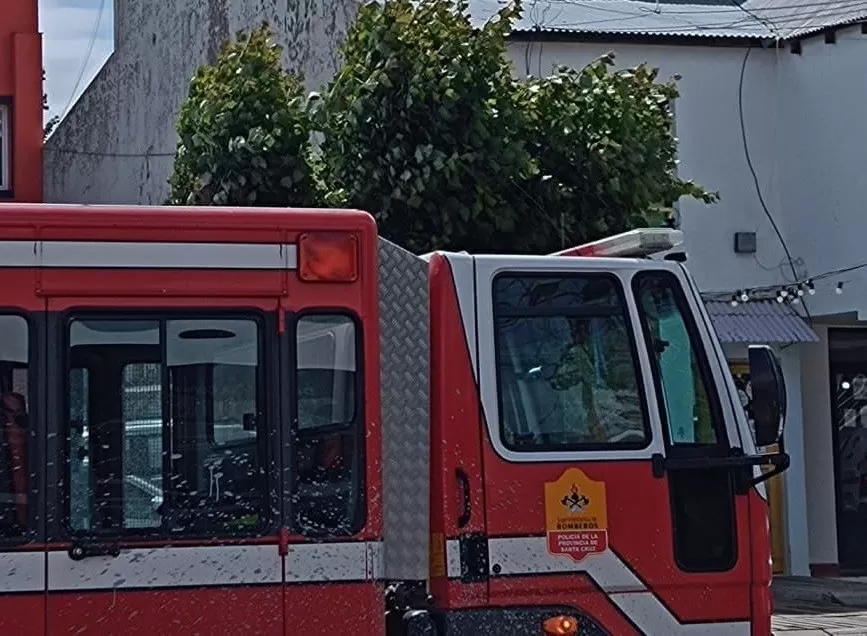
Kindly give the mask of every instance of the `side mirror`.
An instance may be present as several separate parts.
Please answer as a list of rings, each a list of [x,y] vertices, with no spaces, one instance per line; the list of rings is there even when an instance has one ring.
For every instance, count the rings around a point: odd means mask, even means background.
[[[750,382],[752,391],[750,413],[754,426],[756,445],[760,447],[776,444],[781,440],[785,423],[787,398],[785,383],[779,360],[771,348],[765,345],[750,345],[749,350]]]

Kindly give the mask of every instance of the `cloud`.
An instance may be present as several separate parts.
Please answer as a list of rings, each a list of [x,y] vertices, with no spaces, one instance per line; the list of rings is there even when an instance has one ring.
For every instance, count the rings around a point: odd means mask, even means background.
[[[113,50],[113,0],[39,0],[40,28],[43,34],[43,55],[46,74],[45,89],[48,96],[49,111],[45,114],[47,119],[55,115],[63,115],[69,103],[70,108],[93,79]],[[80,74],[81,79],[76,86]]]

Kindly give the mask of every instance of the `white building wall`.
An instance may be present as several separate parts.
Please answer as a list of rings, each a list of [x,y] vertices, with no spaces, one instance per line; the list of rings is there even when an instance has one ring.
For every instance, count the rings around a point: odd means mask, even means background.
[[[830,416],[831,412],[828,356],[827,325],[814,325],[814,329],[820,338],[820,342],[803,345],[801,365],[804,426],[804,445],[809,450],[804,460],[807,501],[807,514],[809,530],[809,555],[811,565],[827,566],[838,563],[836,524],[836,500],[834,476],[833,443]]]
[[[802,365],[801,360],[805,347],[816,347],[812,344],[798,344],[779,351],[783,373],[786,380],[788,401],[787,408],[788,417],[784,437],[784,447],[790,458],[790,466],[782,475],[785,491],[785,508],[788,574],[796,576],[810,576],[808,497],[807,489],[805,441],[806,437],[803,403],[802,384]]]
[[[836,32],[836,44],[826,44],[821,36],[803,42],[800,56],[785,51],[781,59],[782,79],[780,90],[766,107],[780,111],[783,127],[789,132],[780,140],[779,159],[784,178],[781,191],[788,238],[793,257],[802,259],[810,275],[867,262],[864,238],[867,234],[867,216],[864,212],[867,190],[864,168],[867,163],[867,129],[863,114],[867,96],[867,37],[858,25]],[[843,295],[834,294],[835,281],[817,285],[817,292],[808,305],[815,316],[857,311],[863,320],[867,311],[867,272],[866,268],[841,276],[846,282]]]

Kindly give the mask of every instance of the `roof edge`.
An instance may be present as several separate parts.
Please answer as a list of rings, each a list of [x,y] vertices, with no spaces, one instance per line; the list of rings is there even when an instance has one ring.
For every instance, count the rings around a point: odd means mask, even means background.
[[[765,41],[773,41],[773,39],[760,34],[747,34],[736,36],[721,36],[666,33],[631,33],[621,32],[548,30],[539,29],[535,30],[514,30],[507,38],[514,42],[536,42],[540,41],[553,42],[580,43],[600,42],[605,43],[619,43],[694,46],[742,48],[746,46],[753,46]],[[780,43],[787,44],[787,40],[781,38]]]
[[[867,24],[867,13],[864,17],[800,31],[793,32],[783,37],[776,38],[770,34],[748,33],[733,35],[691,34],[678,32],[660,33],[649,30],[644,32],[591,31],[556,29],[516,29],[508,36],[510,41],[521,42],[541,41],[582,43],[587,42],[619,43],[719,47],[739,47],[759,45],[763,48],[772,48],[774,43],[779,43],[784,48],[794,43],[822,37],[827,33]],[[762,46],[766,42],[770,46]]]

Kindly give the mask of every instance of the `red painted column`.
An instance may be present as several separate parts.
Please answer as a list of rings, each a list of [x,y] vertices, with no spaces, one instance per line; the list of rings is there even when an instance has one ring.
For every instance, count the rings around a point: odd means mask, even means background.
[[[43,150],[42,135],[43,131],[42,88],[42,55],[41,35],[37,33],[17,33],[12,35],[13,63],[12,146],[12,184],[14,200],[20,202],[41,202],[43,198]]]

